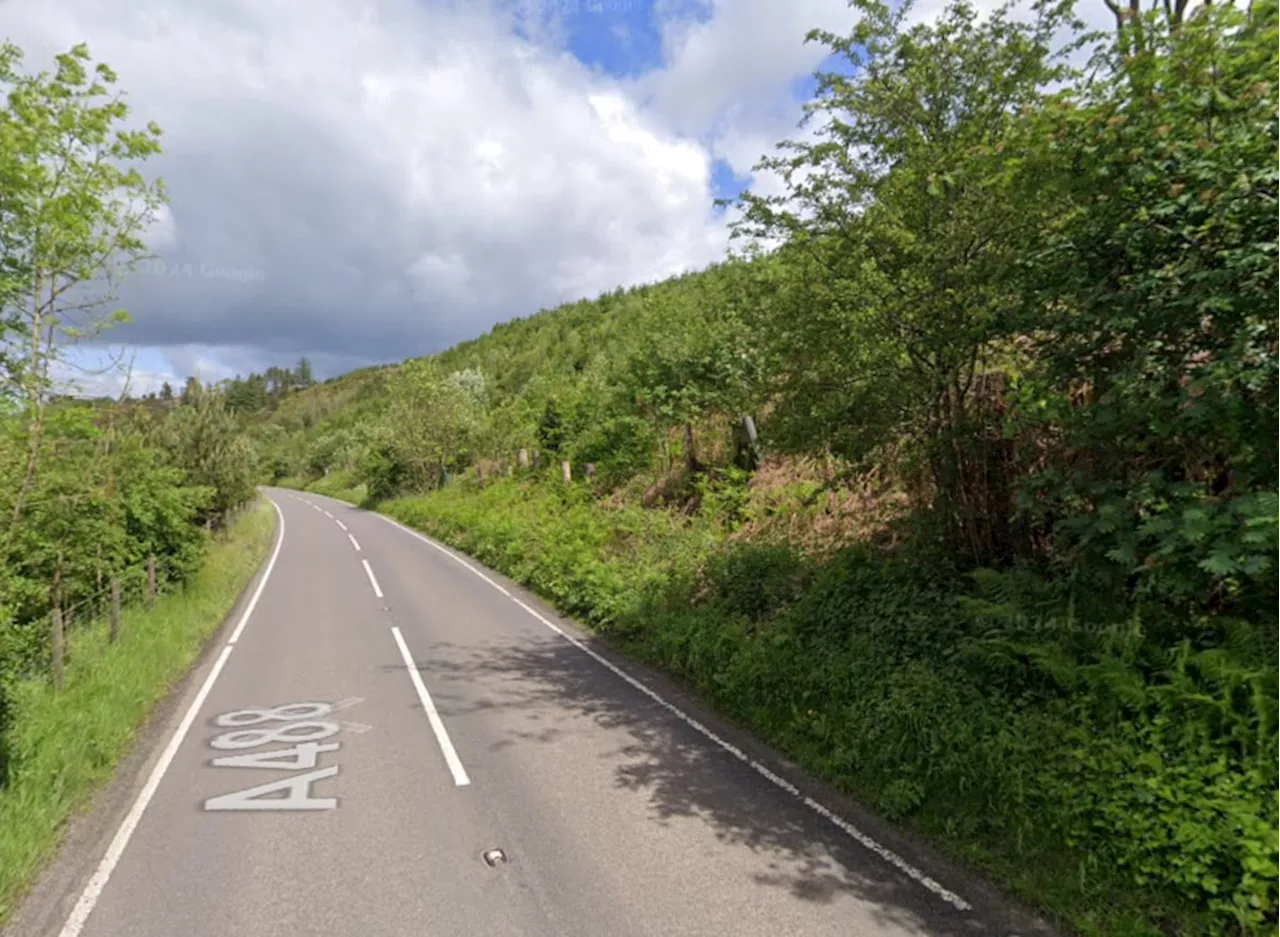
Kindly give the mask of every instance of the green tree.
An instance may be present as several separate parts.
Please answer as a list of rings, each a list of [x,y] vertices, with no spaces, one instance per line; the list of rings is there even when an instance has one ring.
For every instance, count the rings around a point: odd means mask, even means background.
[[[1070,21],[1068,4],[1037,3],[1027,23],[1013,16],[1008,3],[983,18],[968,0],[952,1],[931,24],[908,25],[912,3],[892,8],[876,0],[853,0],[860,21],[848,36],[810,32],[851,66],[847,71],[819,73],[817,97],[806,106],[806,120],[821,118],[817,141],[786,144],[790,154],[761,161],[787,183],[781,196],[746,194],[735,236],[755,240],[784,239],[782,281],[773,283],[775,302],[758,331],[773,344],[773,390],[778,399],[777,432],[796,449],[827,446],[841,456],[862,460],[890,441],[915,440],[929,468],[935,506],[954,547],[982,562],[1008,552],[1005,513],[996,499],[980,499],[991,460],[971,443],[990,434],[983,425],[982,374],[998,367],[1017,296],[1001,280],[1038,218],[1035,201],[1014,199],[1004,147],[1018,111],[1037,108],[1051,83],[1071,77],[1068,69],[1053,62],[1051,40]]]
[[[298,362],[294,374],[294,382],[296,386],[304,388],[314,385],[314,380],[311,363],[306,357],[301,357]]]
[[[391,457],[402,466],[404,477],[421,486],[440,484],[448,470],[463,465],[470,459],[483,414],[476,397],[476,382],[443,371],[438,362],[420,359],[405,363],[387,383],[390,400],[386,422]]]
[[[180,400],[183,405],[194,405],[203,395],[203,388],[199,380],[195,376],[190,376],[185,380]]]
[[[226,512],[246,502],[254,496],[257,473],[256,453],[220,394],[203,392],[191,405],[176,408],[158,431],[157,443],[171,455],[172,464],[183,470],[189,483],[211,489],[212,497],[198,518],[199,522],[220,524]]]
[[[152,122],[141,129],[124,129],[130,113],[120,94],[111,92],[117,77],[105,63],[93,65],[83,43],[56,57],[56,70],[26,76],[18,70],[22,51],[8,42],[0,46],[0,86],[4,87],[6,106],[0,113],[0,317],[5,385],[21,399],[26,413],[26,462],[12,500],[5,537],[11,536],[22,515],[29,492],[37,477],[45,416],[52,388],[52,367],[69,343],[95,334],[126,317],[122,311],[104,313],[116,279],[146,253],[143,237],[164,197],[162,184],[147,182],[133,164],[159,152],[160,129]]]
[[[1204,8],[1184,22],[1158,13],[1126,20],[1103,60],[1111,79],[1064,92],[1027,124],[1022,196],[1053,209],[1023,254],[1021,330],[1035,341],[1034,363],[1019,381],[1018,418],[1023,431],[1055,442],[1054,456],[1026,485],[1026,508],[1061,536],[1061,555],[1089,577],[1081,593],[1155,595],[1181,603],[1273,618],[1276,605],[1277,373],[1277,47],[1275,0],[1242,9]],[[1183,618],[1183,625],[1201,634],[1202,624]]]

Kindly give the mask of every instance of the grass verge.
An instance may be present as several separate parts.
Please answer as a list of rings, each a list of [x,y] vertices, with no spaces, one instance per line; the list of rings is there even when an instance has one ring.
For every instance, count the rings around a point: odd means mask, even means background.
[[[1178,676],[1115,659],[1104,669],[1066,656],[1063,638],[1041,639],[1029,653],[1052,654],[1053,672],[1008,653],[1010,642],[974,613],[974,584],[944,564],[858,546],[817,564],[779,542],[732,542],[708,519],[595,501],[581,488],[505,479],[382,502],[377,509],[452,545],[527,586],[625,652],[674,674],[718,711],[893,821],[919,832],[1036,906],[1069,930],[1088,937],[1237,937],[1276,933],[1275,722],[1249,723],[1262,741],[1250,749],[1192,718],[1168,690]],[[1199,701],[1215,699],[1219,685],[1203,678],[1193,685]],[[1274,669],[1248,684],[1275,687]]]
[[[288,476],[273,483],[278,487],[302,491],[310,491],[356,505],[363,505],[368,497],[367,486],[363,483],[353,484],[352,473],[347,471],[336,471],[328,475],[310,481],[298,476]]]
[[[0,790],[0,923],[2,927],[44,860],[55,851],[67,818],[84,805],[125,754],[144,720],[195,660],[208,637],[221,625],[264,559],[273,537],[276,513],[265,500],[239,518],[211,545],[203,567],[184,589],[159,596],[153,609],[124,608],[119,642],[109,644],[104,622],[77,629],[73,636],[64,691],[56,694],[48,681],[22,681],[14,687],[15,716],[9,731],[11,771],[9,784]]]

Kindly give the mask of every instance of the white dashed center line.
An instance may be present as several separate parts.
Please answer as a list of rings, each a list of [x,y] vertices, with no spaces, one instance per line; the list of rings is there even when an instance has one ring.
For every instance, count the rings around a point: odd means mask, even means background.
[[[368,560],[362,560],[362,563],[372,587],[375,594],[378,598],[383,598],[383,593],[371,568]]]

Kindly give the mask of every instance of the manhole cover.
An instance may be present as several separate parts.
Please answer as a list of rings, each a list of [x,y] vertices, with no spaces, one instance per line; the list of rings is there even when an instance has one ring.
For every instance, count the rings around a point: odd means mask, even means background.
[[[502,850],[497,848],[487,850],[481,855],[486,864],[493,867],[503,864],[507,861],[506,853]]]

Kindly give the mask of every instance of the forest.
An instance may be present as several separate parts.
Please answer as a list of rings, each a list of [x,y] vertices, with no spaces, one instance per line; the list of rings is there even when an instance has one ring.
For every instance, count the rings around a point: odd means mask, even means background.
[[[724,714],[891,819],[921,833],[1080,935],[1264,935],[1277,927],[1277,417],[1277,5],[1108,4],[1115,28],[1089,33],[1069,2],[1014,3],[989,14],[956,0],[928,24],[912,24],[910,7],[853,0],[848,34],[811,33],[845,65],[819,75],[802,136],[760,163],[784,180],[783,192],[735,199],[734,250],[714,267],[512,319],[441,353],[315,382],[308,365],[116,401],[76,401],[50,392],[61,349],[115,319],[70,317],[59,285],[105,247],[99,241],[44,247],[37,235],[87,204],[37,198],[53,108],[78,108],[89,143],[132,161],[154,153],[158,135],[107,133],[117,105],[97,101],[83,57],[64,56],[54,78],[20,79],[13,49],[0,56],[0,80],[18,88],[0,124],[1,380],[0,740],[6,681],[48,676],[50,609],[94,600],[105,576],[136,576],[149,555],[172,583],[192,574],[213,531],[263,484],[313,489],[387,512],[525,583],[621,650],[673,673]],[[85,158],[89,205],[127,254],[144,252],[127,212],[164,192]]]
[[[1115,30],[1088,34],[1066,4],[1013,5],[987,17],[958,1],[928,25],[909,25],[904,10],[858,0],[849,35],[811,34],[849,66],[822,73],[805,117],[816,131],[761,163],[786,180],[783,194],[742,196],[732,255],[710,269],[511,320],[442,353],[346,375],[286,400],[252,428],[271,480],[377,506],[526,583],[625,651],[677,674],[723,712],[892,818],[928,835],[1082,934],[1261,934],[1275,931],[1277,910],[1277,6],[1114,6]]]

